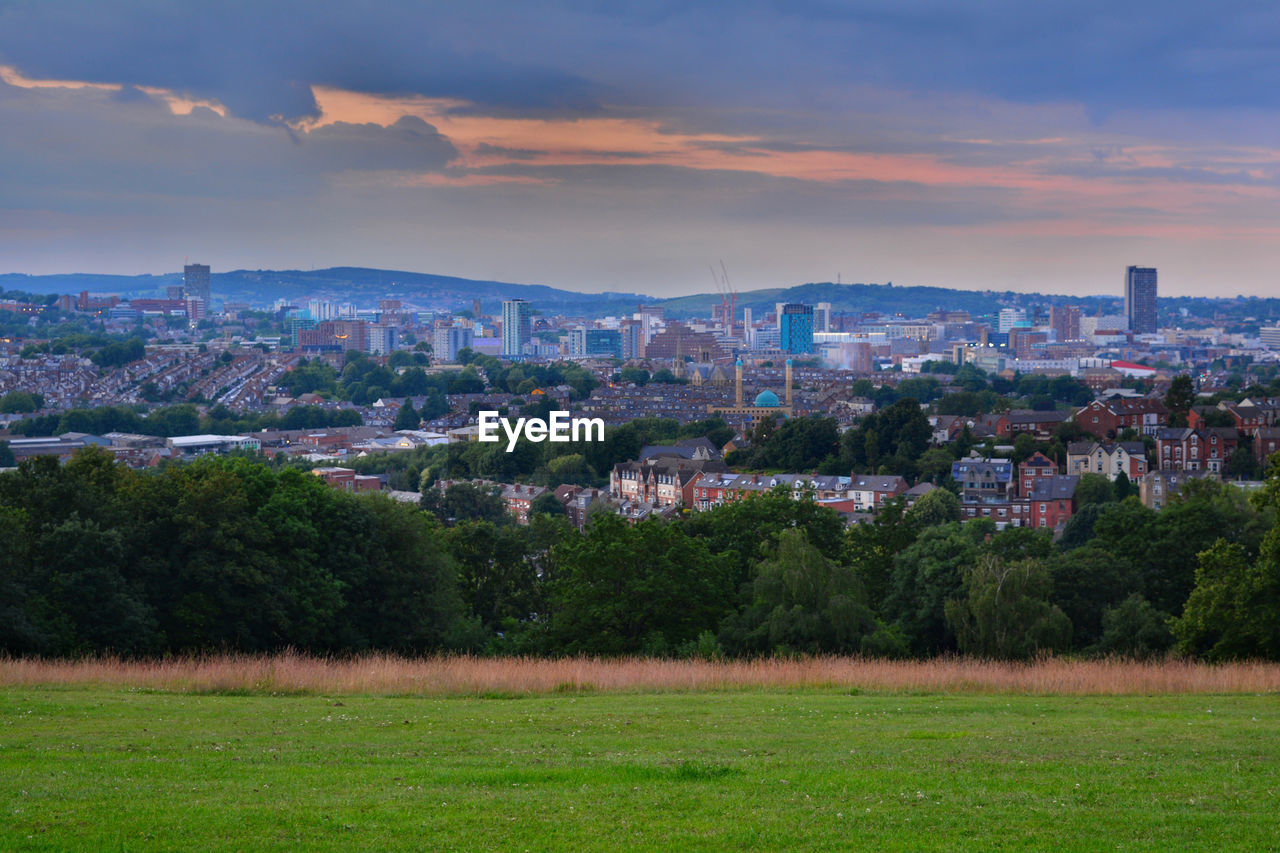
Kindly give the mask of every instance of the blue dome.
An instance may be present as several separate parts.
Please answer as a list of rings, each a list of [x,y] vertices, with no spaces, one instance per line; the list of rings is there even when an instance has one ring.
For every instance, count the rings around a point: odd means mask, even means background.
[[[755,407],[765,407],[774,408],[780,406],[780,401],[777,395],[773,392],[769,390],[764,390],[755,398]]]

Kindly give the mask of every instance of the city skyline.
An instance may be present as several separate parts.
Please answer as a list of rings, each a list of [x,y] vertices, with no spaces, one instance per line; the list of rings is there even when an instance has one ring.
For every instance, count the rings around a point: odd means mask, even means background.
[[[1280,15],[1137,4],[1095,16],[1089,4],[1031,10],[1005,3],[970,10],[938,6],[638,6],[625,13],[554,4],[534,9],[503,4],[333,7],[232,4],[201,10],[111,2],[79,7],[0,2],[0,253],[5,273],[169,272],[190,256],[218,270],[366,265],[593,291],[631,291],[663,296],[710,291],[706,266],[723,258],[739,291],[831,280],[1075,294],[1119,293],[1124,269],[1138,261],[1159,268],[1161,295],[1267,294],[1280,249],[1268,214],[1280,199],[1273,55]]]

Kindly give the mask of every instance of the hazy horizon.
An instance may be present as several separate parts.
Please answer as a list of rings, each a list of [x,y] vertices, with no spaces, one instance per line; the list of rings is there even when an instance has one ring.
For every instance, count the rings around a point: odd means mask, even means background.
[[[129,0],[64,4],[0,0],[0,266],[21,274],[142,274],[196,260],[219,270],[366,266],[572,289],[670,296],[715,290],[708,267],[722,260],[739,291],[832,280],[1077,295],[1121,295],[1127,265],[1156,266],[1164,295],[1266,295],[1280,257],[1274,213],[1279,202],[1280,9],[1228,10],[1165,3],[959,6],[938,2],[634,4],[625,10],[572,3],[249,3],[162,6]]]

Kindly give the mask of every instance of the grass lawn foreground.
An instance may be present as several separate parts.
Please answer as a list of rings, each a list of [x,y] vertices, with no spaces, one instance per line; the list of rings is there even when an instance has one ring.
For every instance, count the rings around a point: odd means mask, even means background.
[[[1280,850],[1280,702],[1275,695],[1034,696],[1018,694],[862,693],[831,689],[665,693],[578,693],[512,698],[218,695],[145,692],[119,687],[5,687],[0,694],[0,849],[7,850],[841,850]]]

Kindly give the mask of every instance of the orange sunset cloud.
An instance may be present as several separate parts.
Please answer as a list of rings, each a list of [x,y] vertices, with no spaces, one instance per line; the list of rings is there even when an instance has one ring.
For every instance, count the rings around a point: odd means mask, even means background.
[[[931,154],[887,154],[818,149],[772,150],[760,137],[669,132],[653,119],[602,117],[560,119],[494,117],[469,112],[470,103],[454,99],[374,95],[318,86],[312,88],[321,116],[295,126],[303,132],[337,122],[390,124],[407,115],[423,119],[448,138],[460,153],[451,166],[463,170],[601,165],[659,165],[701,170],[727,170],[802,181],[903,183],[933,187],[990,188],[1034,192],[1039,200],[1069,202],[1077,214],[1129,206],[1140,196],[1143,205],[1172,213],[1197,211],[1236,198],[1278,199],[1275,188],[1241,184],[1194,184],[1158,176],[1055,174],[1053,168],[1095,163],[1082,140],[1079,153],[1043,155],[994,167],[953,163]],[[1122,148],[1107,164],[1114,169],[1170,169],[1178,167],[1189,154],[1174,148],[1147,145]],[[470,175],[425,175],[406,179],[414,185],[474,186],[539,180],[472,171]],[[1240,173],[1248,162],[1254,175],[1269,175],[1265,166],[1276,162],[1275,151],[1235,152],[1235,160],[1197,168],[1219,174]],[[1070,152],[1070,139],[1057,137],[1016,141],[1012,144],[1058,145]],[[994,139],[962,140],[976,146],[1002,144]]]

